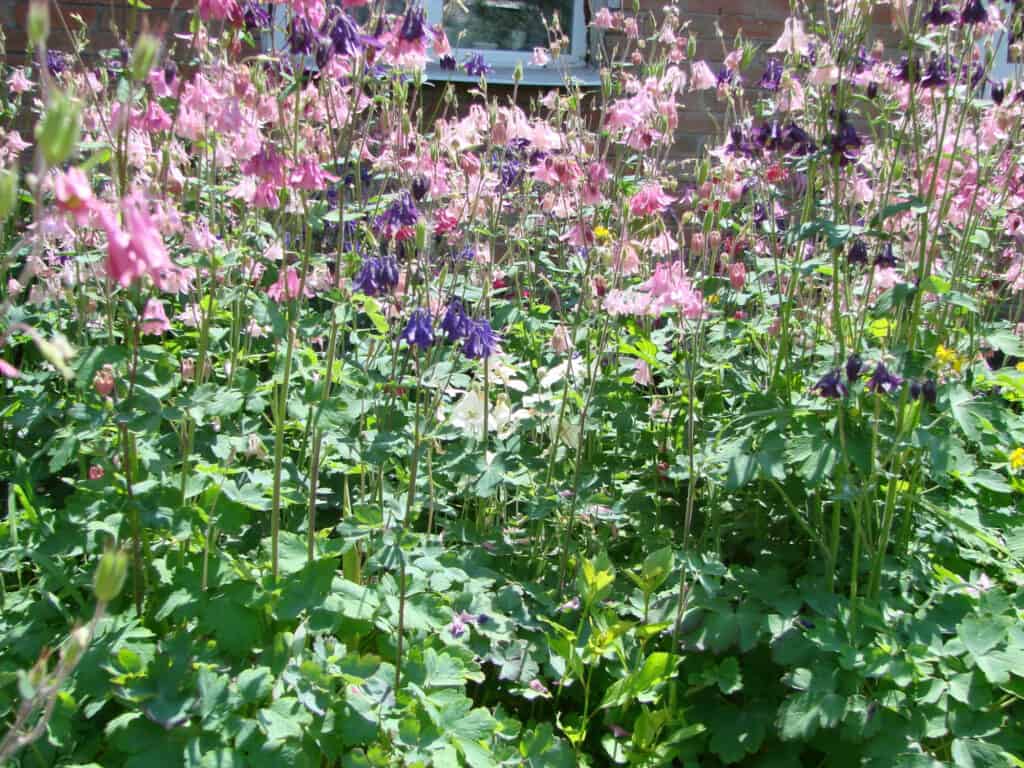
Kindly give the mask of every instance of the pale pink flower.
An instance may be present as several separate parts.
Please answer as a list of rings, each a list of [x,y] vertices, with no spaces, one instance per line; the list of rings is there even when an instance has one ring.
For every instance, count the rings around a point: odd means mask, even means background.
[[[94,481],[100,480],[104,477],[105,473],[104,468],[99,465],[91,465],[88,471],[88,476],[89,480]]]
[[[736,261],[729,266],[729,276],[730,284],[735,291],[741,291],[745,285],[746,277],[746,268],[743,262]]]
[[[5,360],[0,359],[0,377],[12,379],[20,378],[21,374],[18,368]]]
[[[7,80],[8,86],[12,94],[20,94],[28,92],[32,90],[34,86],[27,76],[25,68],[15,68]]]
[[[595,15],[592,22],[592,26],[603,29],[615,29],[617,25],[617,21],[615,17],[608,8],[602,6]]]
[[[296,188],[311,191],[317,191],[325,189],[328,181],[333,183],[338,181],[338,177],[323,171],[318,159],[314,157],[307,157],[296,166],[291,175],[291,183]]]
[[[164,272],[173,268],[161,236],[149,213],[142,205],[137,196],[129,196],[122,201],[122,211],[128,232],[119,225],[113,212],[105,205],[95,207],[101,225],[107,234],[108,244],[107,271],[111,278],[126,287],[136,280],[148,275],[156,281],[160,280]]]
[[[77,224],[82,225],[88,223],[94,197],[92,189],[88,179],[83,171],[76,167],[71,167],[66,172],[58,174],[54,180],[54,192],[57,203],[57,208],[73,216]]]
[[[705,60],[700,60],[691,63],[690,82],[690,86],[691,90],[705,90],[717,87],[717,79]]]
[[[768,53],[793,53],[797,54],[805,52],[810,40],[804,29],[802,21],[789,16],[784,23],[784,29],[777,41],[768,49]]]
[[[570,332],[567,326],[560,324],[554,330],[552,336],[551,344],[553,351],[559,354],[563,354],[569,351],[573,348],[573,344]]]
[[[636,359],[634,367],[633,382],[641,386],[648,387],[653,384],[653,379],[650,367],[647,362],[641,359]]]
[[[546,48],[540,47],[534,47],[531,58],[531,63],[535,66],[544,67],[550,62],[550,56]]]
[[[147,335],[161,335],[172,329],[167,316],[162,302],[155,298],[150,298],[145,305],[142,320],[141,328],[143,333]]]

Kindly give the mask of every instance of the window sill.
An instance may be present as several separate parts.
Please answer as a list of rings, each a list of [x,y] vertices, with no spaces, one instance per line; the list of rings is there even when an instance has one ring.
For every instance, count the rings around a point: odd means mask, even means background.
[[[575,83],[582,87],[600,87],[601,80],[598,68],[587,66],[575,66],[564,69],[558,68],[524,67],[519,85],[527,87],[563,87],[568,83]],[[461,70],[452,71],[444,70],[435,62],[430,62],[425,67],[426,82],[445,82],[478,83],[480,78],[468,74]],[[485,79],[490,84],[510,85],[514,83],[515,67],[495,66]]]

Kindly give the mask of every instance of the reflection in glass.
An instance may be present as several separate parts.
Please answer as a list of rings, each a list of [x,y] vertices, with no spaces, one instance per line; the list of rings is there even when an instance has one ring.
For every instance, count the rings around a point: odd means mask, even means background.
[[[465,0],[447,0],[444,5],[443,26],[452,45],[459,48],[494,50],[528,51],[536,47],[548,47],[548,38],[545,21],[550,22],[557,13],[562,31],[569,33],[573,27],[573,0]]]

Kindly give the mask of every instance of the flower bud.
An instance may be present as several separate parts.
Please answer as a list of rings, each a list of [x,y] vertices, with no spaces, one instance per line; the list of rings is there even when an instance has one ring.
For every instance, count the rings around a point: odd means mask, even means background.
[[[105,474],[105,471],[102,466],[98,465],[91,465],[88,471],[88,479],[94,481],[99,480],[103,478]]]
[[[49,20],[49,9],[47,0],[33,0],[30,5],[28,15],[28,37],[29,41],[33,47],[41,46],[45,41],[49,34],[50,25]]]
[[[17,198],[18,176],[17,171],[9,169],[0,169],[0,224],[4,223],[13,211],[17,202]]]
[[[49,166],[57,166],[64,162],[71,154],[79,140],[81,105],[59,90],[51,98],[42,117],[35,127],[36,139],[46,161]]]
[[[132,53],[129,70],[133,80],[140,82],[146,79],[156,60],[160,47],[159,40],[152,34],[148,32],[143,32],[138,39]]]
[[[113,368],[109,364],[103,366],[95,375],[93,381],[94,390],[102,397],[108,397],[112,392],[115,385],[115,380]]]
[[[745,285],[746,273],[745,265],[738,261],[733,263],[729,267],[729,280],[734,291],[741,291]]]
[[[126,553],[120,550],[109,549],[102,556],[94,578],[94,591],[98,600],[105,602],[111,602],[120,594],[127,576],[128,560]]]
[[[569,330],[565,325],[561,324],[554,329],[551,342],[553,350],[557,353],[562,354],[567,352],[572,349],[573,344]]]

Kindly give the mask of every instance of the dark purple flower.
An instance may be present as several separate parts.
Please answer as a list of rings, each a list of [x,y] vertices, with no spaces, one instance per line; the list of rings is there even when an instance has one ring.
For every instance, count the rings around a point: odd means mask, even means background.
[[[763,89],[771,92],[775,92],[779,89],[783,72],[783,67],[777,59],[773,58],[767,62],[766,68],[759,82],[759,86]]]
[[[945,57],[937,57],[933,56],[926,66],[920,82],[921,86],[925,88],[945,87],[949,82],[949,71],[947,61]]]
[[[921,386],[921,394],[924,400],[929,403],[935,405],[937,398],[937,388],[935,380],[931,379],[926,379]]]
[[[352,17],[343,10],[338,9],[332,19],[328,21],[328,34],[335,53],[342,56],[354,56],[358,54],[364,49],[365,37]]]
[[[823,397],[839,399],[846,396],[847,390],[841,378],[840,371],[837,367],[825,375],[811,388]]]
[[[883,363],[879,362],[876,367],[866,386],[871,391],[876,392],[893,393],[902,383],[902,379],[898,376],[889,371]]]
[[[169,86],[173,83],[177,73],[177,64],[172,60],[170,60],[165,64],[163,73],[165,84]]]
[[[997,105],[1001,105],[1005,97],[1005,86],[1003,81],[1000,81],[992,83],[990,93],[993,102]]]
[[[290,50],[293,54],[300,55],[306,55],[311,52],[316,41],[316,35],[308,20],[301,16],[295,15],[292,20],[288,41]]]
[[[454,342],[466,337],[470,328],[472,322],[466,313],[460,300],[456,298],[449,303],[447,308],[440,327],[444,331],[449,342]]]
[[[486,62],[482,54],[477,53],[469,57],[464,63],[464,68],[467,74],[477,77],[486,75],[493,70]]]
[[[845,364],[845,370],[848,381],[852,384],[857,380],[863,368],[863,361],[857,354],[851,354],[848,358]]]
[[[817,147],[814,141],[806,131],[795,123],[790,123],[786,128],[783,134],[782,145],[782,149],[788,153],[797,156],[803,156],[815,152]]]
[[[409,192],[403,190],[382,215],[378,217],[376,223],[379,230],[387,236],[391,236],[401,228],[414,226],[419,218],[419,212],[412,197]]]
[[[988,13],[981,0],[969,0],[961,11],[960,18],[961,24],[968,25],[985,23],[988,19]]]
[[[849,264],[866,264],[868,259],[868,251],[866,243],[860,238],[855,238],[848,250],[847,258]]]
[[[933,26],[945,26],[954,22],[956,18],[955,14],[944,7],[942,0],[934,0],[929,11],[924,14],[923,21],[927,24]]]
[[[783,132],[781,126],[777,120],[772,120],[761,125],[754,134],[754,139],[765,151],[774,151],[782,148],[783,144]]]
[[[242,14],[246,29],[251,32],[254,32],[270,28],[271,24],[271,19],[269,14],[262,3],[252,0],[248,0],[243,6]]]
[[[482,359],[488,357],[493,353],[498,340],[486,318],[470,322],[463,344],[463,352],[469,359]]]
[[[430,179],[423,175],[418,175],[413,181],[411,185],[411,190],[414,200],[419,201],[423,199],[429,191],[431,187]]]
[[[749,157],[759,154],[758,146],[744,135],[742,127],[738,125],[734,125],[730,130],[730,137],[728,142],[725,147],[725,152],[728,154]]]
[[[417,43],[423,40],[427,36],[428,32],[425,12],[422,6],[415,6],[406,12],[398,37],[403,41],[411,43]]]
[[[414,310],[400,338],[408,343],[410,347],[417,346],[423,351],[433,345],[435,338],[429,313],[425,308],[419,308]]]
[[[919,79],[920,71],[920,62],[915,58],[902,56],[899,65],[896,66],[893,76],[897,81],[909,84],[915,83]]]
[[[837,131],[831,138],[832,153],[839,158],[840,165],[845,165],[856,160],[863,145],[862,141],[855,128],[849,120],[846,112],[840,112],[837,122]]]
[[[445,55],[440,57],[439,62],[440,68],[444,71],[455,71],[457,67],[457,63],[454,57],[450,55]]]
[[[876,257],[874,263],[875,267],[890,268],[895,268],[897,264],[897,260],[892,243],[887,242],[880,253]]]
[[[876,98],[878,93],[878,82],[873,81],[868,84],[866,91],[866,97],[872,100]]]

